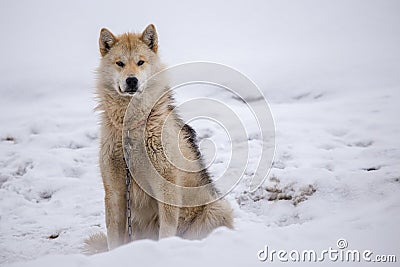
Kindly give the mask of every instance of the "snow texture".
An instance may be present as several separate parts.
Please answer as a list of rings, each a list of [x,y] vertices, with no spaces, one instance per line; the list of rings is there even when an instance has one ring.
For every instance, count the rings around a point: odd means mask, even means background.
[[[394,254],[400,262],[400,123],[400,3],[394,0],[282,1],[156,1],[0,1],[0,27],[2,35],[0,64],[0,264],[6,266],[113,266],[118,265],[175,266],[259,266],[272,263],[258,261],[257,252],[267,245],[271,249],[297,250],[312,249],[319,251],[335,246],[338,238],[346,238],[350,249],[371,250],[376,254]],[[168,65],[200,60],[217,62],[231,66],[250,77],[261,89],[270,105],[276,125],[276,151],[272,168],[266,181],[256,192],[249,193],[244,183],[240,183],[227,197],[234,209],[235,230],[218,229],[202,241],[187,241],[175,237],[157,241],[137,241],[110,252],[88,257],[81,254],[84,239],[90,234],[105,230],[104,195],[98,165],[98,114],[94,113],[94,71],[99,61],[97,41],[100,28],[106,27],[116,33],[143,30],[148,23],[154,23],[158,29],[161,56]],[[218,126],[199,121],[193,124],[201,139],[215,141],[215,159],[209,170],[214,174],[222,173],[229,158],[229,142]],[[242,103],[218,91],[187,87],[177,93],[177,102],[182,103],[190,97],[211,94],[240,110]],[[256,128],[249,123],[249,145],[253,148],[245,176],[256,169],[259,142]],[[248,94],[247,101],[258,101]],[[362,264],[342,263],[347,266]]]

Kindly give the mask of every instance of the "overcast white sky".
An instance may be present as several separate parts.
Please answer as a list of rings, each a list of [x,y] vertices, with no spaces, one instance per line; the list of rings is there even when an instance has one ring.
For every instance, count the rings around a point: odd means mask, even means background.
[[[197,60],[213,61],[233,66],[248,75],[266,91],[266,87],[289,91],[293,85],[321,87],[336,84],[360,87],[364,90],[377,86],[390,86],[399,82],[400,63],[400,2],[395,0],[340,0],[336,1],[318,0],[294,1],[229,1],[181,1],[54,1],[18,1],[0,1],[0,30],[3,35],[0,52],[0,91],[11,87],[27,90],[26,84],[38,81],[42,83],[66,82],[89,85],[93,83],[93,71],[98,63],[97,38],[101,27],[107,27],[117,34],[127,31],[141,31],[149,23],[154,23],[159,31],[160,53],[168,65]]]

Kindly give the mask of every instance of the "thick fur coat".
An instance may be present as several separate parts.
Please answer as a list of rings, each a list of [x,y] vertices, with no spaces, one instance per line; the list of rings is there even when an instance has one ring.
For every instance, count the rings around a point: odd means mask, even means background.
[[[94,235],[86,241],[86,249],[89,254],[115,248],[129,242],[127,227],[127,210],[125,175],[125,167],[123,143],[134,148],[128,152],[131,176],[132,240],[145,239],[158,239],[176,235],[188,239],[200,239],[205,237],[216,228],[222,226],[233,228],[233,220],[232,211],[227,201],[218,198],[218,191],[210,184],[212,180],[204,168],[196,141],[195,132],[191,127],[183,123],[175,112],[171,93],[168,89],[168,80],[162,75],[156,79],[148,79],[164,69],[158,55],[158,38],[154,25],[150,25],[140,34],[129,33],[116,36],[104,28],[100,31],[99,46],[102,57],[98,72],[97,88],[98,108],[101,112],[100,145],[99,162],[105,193],[105,207],[107,235]],[[203,186],[203,189],[194,194],[183,193],[179,188],[183,187],[187,188]],[[130,135],[124,141],[122,132],[130,128]],[[124,125],[124,117],[129,104],[129,111]],[[156,179],[158,176],[163,178],[169,185]],[[201,205],[191,205],[198,200]]]

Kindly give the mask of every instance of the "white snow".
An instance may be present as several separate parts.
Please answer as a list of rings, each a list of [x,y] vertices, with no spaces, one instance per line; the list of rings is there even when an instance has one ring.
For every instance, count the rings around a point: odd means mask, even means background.
[[[267,246],[272,249],[321,251],[335,246],[338,238],[346,238],[350,249],[371,250],[376,254],[396,255],[400,262],[400,126],[398,117],[400,113],[400,3],[394,0],[282,1],[231,1],[227,3],[212,1],[141,1],[39,1],[1,1],[0,6],[0,28],[2,35],[0,59],[0,264],[10,266],[105,266],[125,264],[151,266],[247,266],[272,264],[257,260],[257,252]],[[246,179],[227,196],[235,211],[235,230],[218,229],[206,239],[199,241],[187,241],[175,237],[159,241],[137,241],[110,252],[89,257],[80,254],[84,239],[90,234],[105,230],[103,191],[97,162],[98,142],[98,117],[94,112],[94,72],[99,59],[97,40],[100,29],[105,26],[117,34],[130,30],[140,31],[149,23],[155,23],[159,33],[161,56],[168,65],[197,60],[217,62],[231,66],[250,77],[262,90],[271,106],[276,128],[276,151],[273,167],[265,183],[255,193],[247,193]],[[200,137],[215,140],[217,154],[211,170],[216,175],[225,169],[230,147],[225,135],[217,126],[198,121],[193,123]],[[249,122],[251,156],[246,175],[254,171],[258,155],[259,142],[256,128]],[[221,93],[204,91],[241,111],[242,107],[238,101]],[[178,103],[203,94],[194,88],[177,93]],[[183,117],[190,115],[190,109],[182,109]],[[382,265],[395,266],[399,263],[387,263]],[[342,263],[350,267],[356,263]]]

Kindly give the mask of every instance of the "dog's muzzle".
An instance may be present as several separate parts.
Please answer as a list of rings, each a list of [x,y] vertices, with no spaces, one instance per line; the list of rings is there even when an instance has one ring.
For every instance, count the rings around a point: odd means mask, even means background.
[[[135,77],[128,77],[126,80],[126,85],[125,92],[128,93],[132,94],[136,92],[138,88],[138,79]]]

